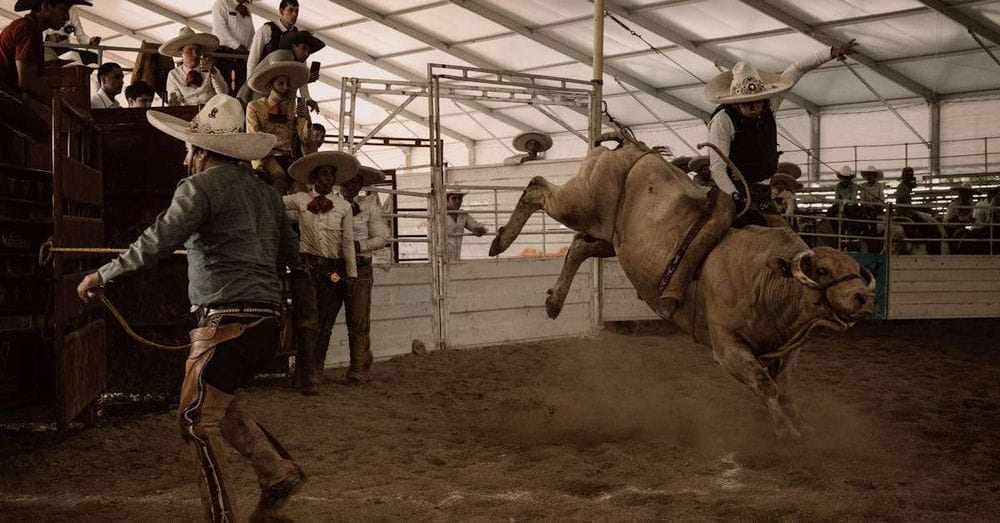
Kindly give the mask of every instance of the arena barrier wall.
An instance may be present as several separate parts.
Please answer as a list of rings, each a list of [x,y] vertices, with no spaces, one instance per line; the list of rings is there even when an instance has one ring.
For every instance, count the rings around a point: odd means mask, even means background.
[[[603,265],[602,284],[602,321],[623,321],[656,320],[660,318],[640,298],[630,282],[625,275],[617,259],[600,260]]]
[[[924,319],[1000,317],[1000,256],[976,255],[940,256],[891,256],[889,260],[889,319]]]

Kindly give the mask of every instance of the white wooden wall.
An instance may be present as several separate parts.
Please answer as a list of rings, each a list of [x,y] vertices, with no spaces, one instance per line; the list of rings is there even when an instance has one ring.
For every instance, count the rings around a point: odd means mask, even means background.
[[[618,261],[614,258],[603,260],[603,302],[602,317],[603,321],[654,320],[659,318],[638,296],[630,281],[625,276]]]
[[[371,341],[373,353],[377,360],[411,352],[413,339],[418,339],[424,342],[428,350],[435,349],[436,338],[433,327],[433,303],[431,281],[431,270],[429,264],[378,266],[374,267],[374,281],[371,311]],[[335,324],[326,366],[344,365],[349,362],[348,341],[344,310],[342,308]]]
[[[585,263],[575,279],[560,316],[555,320],[549,319],[545,311],[546,292],[555,282],[562,265],[563,259],[544,259],[494,260],[478,260],[453,263],[448,265],[447,308],[447,346],[451,348],[479,346],[557,337],[583,335],[594,330],[591,315],[592,263]]]
[[[892,256],[889,262],[889,319],[969,318],[1000,317],[1000,256],[976,256],[955,255],[951,256]]]

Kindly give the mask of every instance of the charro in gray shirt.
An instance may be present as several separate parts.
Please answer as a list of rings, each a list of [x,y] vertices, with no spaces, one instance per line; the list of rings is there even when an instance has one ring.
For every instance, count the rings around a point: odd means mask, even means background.
[[[298,253],[298,239],[287,218],[281,198],[273,188],[258,178],[247,164],[224,163],[182,180],[177,187],[170,205],[120,257],[97,270],[103,282],[110,282],[129,272],[151,267],[182,245],[188,250],[189,298],[193,309],[202,306],[239,302],[279,304],[281,288],[278,266],[295,265]]]

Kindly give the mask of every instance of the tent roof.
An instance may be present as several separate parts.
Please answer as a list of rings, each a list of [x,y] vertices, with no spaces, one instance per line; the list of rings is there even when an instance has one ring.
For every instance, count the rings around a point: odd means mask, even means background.
[[[973,39],[964,24],[973,19],[986,46],[1000,45],[1000,0],[880,0],[872,2],[836,0],[607,0],[607,9],[643,38],[638,38],[610,18],[605,20],[605,93],[610,112],[619,120],[635,126],[657,121],[626,93],[613,76],[625,74],[646,84],[645,88],[622,82],[663,120],[672,121],[693,118],[692,111],[663,101],[666,94],[708,113],[713,107],[703,99],[701,84],[734,60],[750,60],[761,68],[780,72],[793,61],[829,47],[828,42],[858,38],[863,56],[853,67],[886,99],[967,93],[1000,89],[1000,68]],[[423,80],[428,62],[476,66],[587,79],[591,68],[577,59],[590,55],[593,4],[586,0],[302,0],[298,26],[314,31],[329,44],[316,58],[324,64],[322,84],[313,87],[313,94],[329,116],[338,112],[340,79],[347,77]],[[200,30],[211,30],[210,2],[203,0],[94,0],[95,7],[80,9],[86,34],[103,37],[105,45],[136,47],[140,40],[162,41],[175,35],[183,23]],[[514,135],[523,127],[562,133],[561,125],[529,107],[484,103],[498,111],[505,121],[443,101],[441,124],[457,136],[478,140]],[[878,100],[844,65],[832,62],[801,79],[783,109],[804,104],[821,107]],[[387,108],[360,100],[357,123],[374,126],[388,114]],[[276,17],[278,0],[253,2],[255,26]],[[405,135],[424,132],[420,122],[393,123],[383,133]],[[586,129],[585,117],[558,107],[554,113],[577,129]],[[427,102],[412,103],[402,120],[426,118]],[[0,25],[12,17],[13,0],[0,0]],[[106,59],[131,64],[134,52],[107,52]],[[402,97],[379,97],[397,105]]]

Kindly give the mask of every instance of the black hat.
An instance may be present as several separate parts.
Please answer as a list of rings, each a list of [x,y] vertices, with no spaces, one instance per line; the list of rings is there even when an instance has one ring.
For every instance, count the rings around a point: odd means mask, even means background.
[[[283,50],[290,50],[293,45],[304,43],[308,44],[311,53],[315,53],[325,47],[325,43],[313,36],[310,31],[302,30],[292,30],[283,35],[279,43],[279,48]]]
[[[14,7],[14,12],[28,11],[40,6],[44,0],[17,0]],[[60,3],[69,3],[70,6],[79,5],[90,7],[93,5],[89,1],[83,0],[64,0]]]

